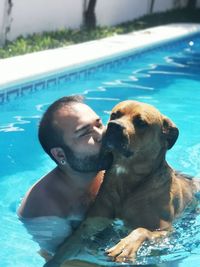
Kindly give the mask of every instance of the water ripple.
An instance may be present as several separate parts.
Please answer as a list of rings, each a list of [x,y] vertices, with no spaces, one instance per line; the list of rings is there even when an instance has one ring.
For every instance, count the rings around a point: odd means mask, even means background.
[[[13,119],[15,119],[15,122],[8,123],[4,125],[0,125],[0,132],[17,132],[24,131],[24,128],[20,126],[23,125],[30,124],[32,119],[37,119],[41,117],[37,115],[35,115],[33,116],[24,117],[20,116],[14,116]]]

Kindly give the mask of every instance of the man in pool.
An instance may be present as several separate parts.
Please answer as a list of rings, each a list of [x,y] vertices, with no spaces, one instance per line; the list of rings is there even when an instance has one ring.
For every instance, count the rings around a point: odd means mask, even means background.
[[[40,254],[47,260],[51,258],[57,248],[72,232],[84,218],[86,212],[95,198],[103,179],[104,172],[98,170],[99,160],[99,155],[104,127],[100,119],[97,115],[90,107],[83,103],[83,98],[79,96],[64,97],[56,101],[51,105],[44,114],[39,125],[39,140],[44,150],[56,163],[57,167],[39,180],[27,193],[18,211],[19,217],[33,238],[39,245],[41,249]]]

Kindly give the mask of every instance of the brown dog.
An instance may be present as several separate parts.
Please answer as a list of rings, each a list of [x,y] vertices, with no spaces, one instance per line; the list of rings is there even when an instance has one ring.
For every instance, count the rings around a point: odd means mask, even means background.
[[[171,148],[175,143],[178,137],[178,129],[168,118],[164,116],[155,108],[147,104],[134,101],[124,101],[115,106],[112,112],[103,143],[103,150],[105,155],[112,152],[113,158],[113,163],[110,169],[106,173],[102,186],[93,206],[90,210],[87,218],[78,229],[59,249],[52,261],[51,261],[44,266],[60,266],[63,261],[78,251],[79,247],[84,244],[83,238],[79,237],[91,236],[109,224],[111,221],[107,219],[120,218],[134,230],[128,236],[124,238],[115,246],[107,251],[109,256],[111,256],[117,261],[134,260],[138,249],[144,241],[164,236],[171,228],[171,224],[174,218],[178,216],[184,209],[188,205],[193,203],[195,192],[199,191],[200,187],[199,181],[194,179],[190,179],[186,176],[176,172],[168,165],[165,158],[167,150]],[[62,264],[63,267],[68,265]]]

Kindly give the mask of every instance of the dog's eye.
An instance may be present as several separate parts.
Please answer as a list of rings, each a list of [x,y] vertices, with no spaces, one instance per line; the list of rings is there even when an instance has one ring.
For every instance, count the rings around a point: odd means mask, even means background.
[[[138,116],[133,119],[133,124],[137,127],[141,129],[143,129],[147,127],[148,125],[148,124],[145,120]]]
[[[117,115],[116,117],[116,113],[112,113],[110,117],[110,120],[112,120],[116,119]]]
[[[110,120],[114,120],[120,118],[122,115],[123,114],[119,111],[115,112],[113,112],[110,117]]]

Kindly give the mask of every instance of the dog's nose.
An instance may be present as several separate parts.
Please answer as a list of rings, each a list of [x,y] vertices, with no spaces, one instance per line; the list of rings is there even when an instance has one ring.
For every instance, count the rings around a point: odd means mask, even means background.
[[[105,134],[103,138],[102,147],[105,150],[111,151],[116,150],[123,155],[127,157],[131,156],[134,153],[130,150],[129,145],[129,136],[127,132],[126,128],[121,121],[113,120],[111,120],[108,124],[108,126]]]
[[[108,124],[108,128],[110,131],[114,131],[115,133],[118,132],[123,131],[125,128],[125,126],[121,123],[117,121],[110,121]]]
[[[109,147],[111,147],[115,146],[122,141],[123,137],[123,131],[125,128],[120,122],[114,121],[110,121],[108,124],[107,131],[106,131],[104,140],[105,144]]]

